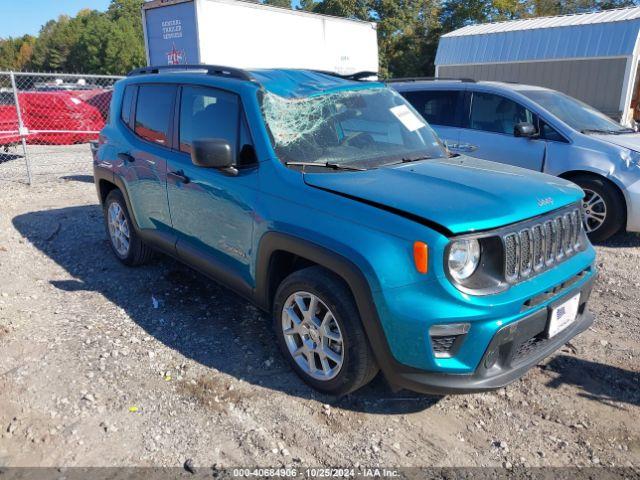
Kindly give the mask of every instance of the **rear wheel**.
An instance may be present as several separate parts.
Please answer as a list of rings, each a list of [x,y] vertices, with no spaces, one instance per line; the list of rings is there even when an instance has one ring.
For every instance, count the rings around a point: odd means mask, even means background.
[[[583,200],[584,220],[585,228],[592,242],[601,242],[606,240],[623,228],[626,217],[625,200],[615,186],[605,179],[594,176],[581,176],[571,179],[584,190],[586,196]]]
[[[153,250],[142,241],[137,234],[134,228],[122,194],[118,189],[110,191],[104,203],[104,216],[106,228],[112,250],[118,259],[127,266],[136,266],[145,264],[153,257]]]
[[[321,392],[341,396],[356,390],[370,382],[379,370],[363,329],[358,311],[349,289],[339,277],[320,267],[311,267],[292,274],[283,281],[276,294],[273,312],[275,332],[282,352],[298,375],[308,384]]]

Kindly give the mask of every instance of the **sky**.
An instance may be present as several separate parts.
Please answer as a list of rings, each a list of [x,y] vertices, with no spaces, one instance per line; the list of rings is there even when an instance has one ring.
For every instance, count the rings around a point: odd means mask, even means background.
[[[0,16],[0,38],[21,36],[25,34],[35,35],[46,22],[63,14],[75,16],[79,10],[86,8],[96,9],[102,11],[107,10],[110,0],[0,0],[2,12]]]
[[[110,3],[110,0],[0,0],[1,13],[0,18],[0,38],[13,37],[18,37],[26,34],[37,35],[40,29],[46,22],[63,14],[74,16],[82,9],[88,8],[105,11]],[[298,5],[300,1],[294,0],[293,4]]]

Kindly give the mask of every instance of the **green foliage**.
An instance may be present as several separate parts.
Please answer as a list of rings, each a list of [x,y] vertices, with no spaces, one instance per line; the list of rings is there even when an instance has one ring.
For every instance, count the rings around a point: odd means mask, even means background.
[[[281,7],[292,8],[292,4],[291,0],[266,0],[262,3],[269,5]]]
[[[471,23],[481,23],[539,16],[578,13],[634,5],[640,0],[299,0],[297,8],[305,11],[377,22],[380,52],[380,69],[383,76],[417,76],[433,74],[433,64],[440,35]],[[145,0],[112,0],[107,11],[83,10],[73,18],[62,16],[45,24],[36,38],[28,35],[18,38],[0,39],[0,70],[29,70],[113,74],[122,74],[145,63],[145,56],[140,9]],[[291,0],[253,0],[259,3],[292,8]]]
[[[0,40],[0,70],[22,69],[26,65],[28,64],[33,54],[34,45],[36,40],[35,37],[28,35],[18,38],[10,38],[6,40]]]

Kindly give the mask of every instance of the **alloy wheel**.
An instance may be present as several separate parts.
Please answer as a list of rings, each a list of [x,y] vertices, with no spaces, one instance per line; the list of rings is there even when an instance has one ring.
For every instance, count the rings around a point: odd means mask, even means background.
[[[285,342],[290,353],[297,364],[305,373],[316,380],[327,381],[337,377],[344,363],[344,345],[342,333],[334,315],[322,300],[314,294],[303,292],[296,292],[287,299],[282,310],[281,321]]]
[[[605,222],[607,214],[607,206],[602,196],[593,190],[587,189],[583,189],[585,193],[585,197],[583,203],[584,222],[587,233],[592,233],[599,229]]]
[[[130,232],[128,222],[125,214],[120,204],[116,202],[112,202],[108,208],[108,227],[111,241],[114,248],[119,255],[124,258],[128,255],[130,246]]]

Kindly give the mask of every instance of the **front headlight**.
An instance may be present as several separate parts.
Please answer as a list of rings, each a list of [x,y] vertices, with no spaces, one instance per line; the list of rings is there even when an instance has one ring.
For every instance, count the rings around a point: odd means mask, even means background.
[[[475,239],[463,239],[452,242],[449,251],[448,266],[450,274],[455,281],[462,282],[471,277],[478,267],[480,260],[480,253],[481,251],[479,242]]]

